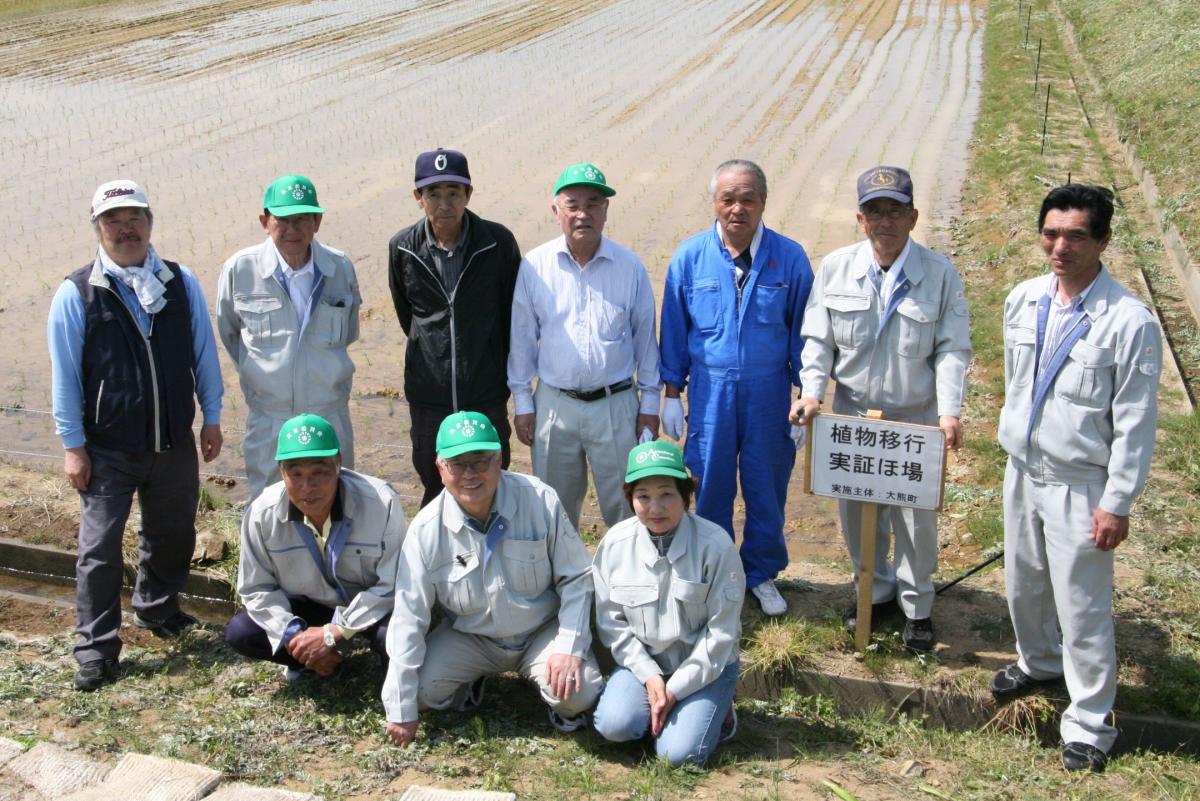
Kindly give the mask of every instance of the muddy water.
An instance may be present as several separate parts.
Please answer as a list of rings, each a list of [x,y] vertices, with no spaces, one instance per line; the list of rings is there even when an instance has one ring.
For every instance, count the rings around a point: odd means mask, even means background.
[[[616,188],[606,233],[641,254],[659,288],[670,256],[679,240],[711,223],[705,188],[713,165],[739,155],[762,163],[772,184],[766,222],[804,243],[813,260],[856,238],[854,176],[873,163],[895,163],[913,171],[922,218],[917,237],[928,240],[955,209],[981,75],[981,9],[960,0],[762,0],[745,4],[691,0],[528,0],[480,2],[175,1],[111,3],[96,8],[0,20],[0,156],[5,178],[0,207],[7,234],[0,260],[0,331],[7,359],[0,377],[0,406],[23,408],[0,416],[0,448],[32,454],[57,452],[48,415],[50,404],[44,321],[51,293],[66,273],[90,259],[95,243],[86,213],[93,187],[116,176],[135,178],[148,189],[156,214],[154,240],[161,254],[192,266],[212,298],[223,259],[262,237],[256,218],[263,188],[275,175],[296,171],[313,177],[326,213],[320,239],[347,251],[356,263],[364,295],[362,339],[351,351],[358,366],[354,407],[363,469],[390,477],[411,500],[417,485],[408,461],[406,408],[394,396],[402,387],[402,338],[387,292],[385,244],[393,231],[417,219],[410,189],[414,154],[438,144],[467,152],[475,181],[472,209],[510,226],[525,250],[557,234],[548,209],[551,184],[563,165],[585,159],[601,165]],[[790,531],[798,558],[841,553],[829,505],[804,498],[795,486]],[[243,408],[235,377],[222,353],[227,380],[227,450],[213,472],[242,474],[237,452]]]

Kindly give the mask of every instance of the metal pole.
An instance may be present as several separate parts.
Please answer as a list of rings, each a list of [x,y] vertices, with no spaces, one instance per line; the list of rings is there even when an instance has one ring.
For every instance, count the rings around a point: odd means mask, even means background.
[[[1004,556],[1004,552],[1003,550],[954,579],[944,584],[935,590],[935,595],[939,595],[950,588],[956,585],[965,579],[977,573]]]
[[[1027,16],[1023,46],[1024,47],[1028,45],[1029,33],[1030,26],[1031,22],[1032,10],[1032,3],[1029,8],[1026,16]]]
[[[1036,98],[1040,71],[1040,57],[1042,50],[1042,38],[1039,37],[1037,54],[1035,64],[1034,87],[1033,92]]]
[[[1043,126],[1041,146],[1041,154],[1044,155],[1046,139],[1048,115],[1048,109],[1050,100],[1051,86],[1048,82],[1046,89],[1046,98],[1045,105]]]

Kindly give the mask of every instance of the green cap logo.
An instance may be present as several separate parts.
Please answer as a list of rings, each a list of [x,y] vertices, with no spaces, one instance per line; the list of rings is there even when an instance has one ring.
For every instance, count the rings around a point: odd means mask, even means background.
[[[569,166],[562,171],[554,186],[553,194],[557,195],[562,189],[574,186],[591,186],[597,189],[606,197],[611,197],[617,193],[607,185],[605,175],[600,169],[589,163],[580,163]]]
[[[340,448],[336,432],[331,424],[324,418],[314,414],[301,414],[286,421],[280,430],[275,457],[276,461],[310,458],[321,458],[339,455]]]
[[[263,207],[275,217],[284,217],[306,213],[323,213],[323,209],[319,206],[314,185],[307,177],[300,175],[286,175],[278,178],[269,185],[264,194]]]
[[[664,476],[688,479],[683,460],[683,454],[677,446],[670,442],[655,440],[638,445],[631,450],[628,457],[625,483],[631,483],[650,476]]]
[[[436,441],[437,455],[444,459],[475,451],[496,451],[501,449],[498,433],[486,416],[477,412],[464,411],[449,415],[440,425]]]

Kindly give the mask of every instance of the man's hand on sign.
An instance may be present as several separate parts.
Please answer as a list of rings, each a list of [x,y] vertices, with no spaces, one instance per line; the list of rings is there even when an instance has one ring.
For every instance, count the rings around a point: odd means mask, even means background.
[[[963,441],[963,433],[960,419],[955,416],[943,415],[939,417],[939,427],[944,433],[946,447],[953,450],[957,450],[962,447]]]
[[[789,422],[800,427],[804,425],[820,412],[820,402],[817,398],[803,397],[793,401],[789,414]]]
[[[1129,517],[1111,514],[1098,506],[1093,515],[1092,536],[1096,547],[1103,551],[1108,551],[1113,549],[1127,538],[1129,527]]]

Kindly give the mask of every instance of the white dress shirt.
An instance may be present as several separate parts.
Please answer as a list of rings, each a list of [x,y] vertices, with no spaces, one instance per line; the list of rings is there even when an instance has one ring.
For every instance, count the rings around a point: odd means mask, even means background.
[[[530,251],[523,259],[513,299],[508,384],[513,395],[516,415],[535,412],[532,383],[534,377],[558,389],[590,391],[636,377],[636,388],[641,392],[640,409],[641,414],[658,415],[660,384],[655,302],[647,271],[637,255],[604,236],[594,257],[582,269],[569,252],[562,235]]]
[[[277,257],[279,266],[285,277],[285,286],[296,312],[300,331],[306,327],[310,314],[310,300],[315,284],[315,268],[311,248],[309,257],[303,267],[297,270],[291,267],[271,240],[271,245]]]

